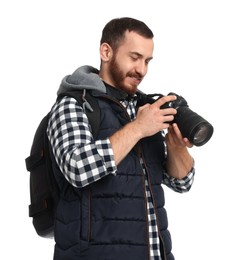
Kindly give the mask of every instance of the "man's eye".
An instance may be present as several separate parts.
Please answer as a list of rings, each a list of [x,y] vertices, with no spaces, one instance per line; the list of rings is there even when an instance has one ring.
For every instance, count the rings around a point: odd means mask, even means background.
[[[132,60],[137,60],[138,58],[138,56],[131,56]]]

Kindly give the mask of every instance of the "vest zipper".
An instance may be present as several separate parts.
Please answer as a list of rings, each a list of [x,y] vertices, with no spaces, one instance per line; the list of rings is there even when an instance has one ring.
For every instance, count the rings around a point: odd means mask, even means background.
[[[91,193],[89,189],[88,191],[88,242],[90,241],[91,237]]]
[[[154,206],[154,213],[156,217],[156,221],[158,229],[158,233],[160,241],[160,249],[162,248],[161,256],[162,260],[166,260],[167,259],[165,250],[164,243],[160,230],[160,226],[158,222],[158,217],[157,213],[155,209],[156,208],[155,205],[154,195],[152,191],[150,179],[148,172],[148,170],[141,147],[141,145],[138,145],[139,156],[143,161],[143,162],[146,172],[149,188],[151,196],[152,202]],[[147,231],[148,229],[148,217],[147,218]],[[149,249],[149,259],[150,257],[150,247]],[[144,186],[144,191],[145,189],[145,184]],[[146,210],[147,208],[147,203],[146,205]],[[147,214],[148,216],[148,211],[147,210]],[[146,193],[145,196],[146,198]],[[149,244],[150,246],[150,243]]]
[[[145,181],[145,177],[144,173],[143,173],[141,179],[142,177],[142,184],[144,188],[144,194],[145,202],[144,202],[146,218],[146,222],[147,238],[146,238],[148,245],[148,259],[150,259],[150,248],[149,233],[149,229],[148,212],[147,204],[146,193]],[[139,159],[144,161],[142,151],[140,142],[138,142],[135,147],[134,147],[139,157]],[[141,161],[140,160],[140,162],[141,165]],[[141,170],[143,171],[143,169]]]

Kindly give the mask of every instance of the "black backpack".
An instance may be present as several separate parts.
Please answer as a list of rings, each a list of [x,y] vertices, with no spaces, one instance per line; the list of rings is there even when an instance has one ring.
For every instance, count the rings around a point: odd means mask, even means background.
[[[30,156],[25,159],[26,168],[30,173],[30,196],[29,215],[32,219],[33,225],[38,235],[42,237],[53,237],[55,214],[55,212],[59,198],[59,190],[54,175],[52,167],[52,158],[50,155],[50,149],[51,149],[46,132],[50,111],[41,121],[35,133],[30,152]],[[100,110],[96,99],[87,92],[85,97],[84,94],[86,93],[82,91],[66,92],[57,97],[60,99],[64,96],[70,96],[76,99],[80,105],[86,105],[85,111],[88,117],[90,125],[91,125],[94,138],[98,137],[97,136],[100,120]]]

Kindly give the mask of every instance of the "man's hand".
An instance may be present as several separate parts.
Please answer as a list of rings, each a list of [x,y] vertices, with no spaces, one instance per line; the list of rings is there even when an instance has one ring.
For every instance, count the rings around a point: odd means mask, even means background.
[[[154,135],[155,134],[160,131],[169,127],[169,122],[173,121],[174,117],[174,116],[177,112],[177,110],[173,108],[171,108],[161,109],[161,106],[168,102],[172,101],[176,99],[176,96],[172,95],[168,96],[165,96],[159,99],[155,102],[152,104],[147,104],[139,108],[136,119],[134,122],[135,126],[136,127],[138,132],[141,134],[141,138]]]
[[[166,136],[166,141],[168,148],[171,147],[173,148],[171,149],[183,149],[186,145],[186,147],[190,148],[194,145],[189,142],[188,138],[182,136],[182,135],[177,125],[178,124],[173,123],[173,125],[170,125],[168,129],[168,132]]]
[[[166,96],[161,98],[152,104],[147,104],[139,108],[136,119],[129,123],[119,130],[113,134],[110,138],[110,140],[112,147],[116,164],[117,166],[135,145],[139,140],[145,137],[151,136],[164,129],[166,129],[170,126],[168,122],[173,120],[174,116],[177,112],[176,109],[172,108],[161,109],[160,107],[167,102],[175,100],[177,96]]]

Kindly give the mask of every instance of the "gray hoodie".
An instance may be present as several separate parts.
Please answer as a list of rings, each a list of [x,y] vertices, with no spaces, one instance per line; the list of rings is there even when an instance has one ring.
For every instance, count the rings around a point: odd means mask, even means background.
[[[74,71],[72,75],[68,75],[63,78],[57,93],[59,96],[59,94],[71,91],[84,89],[87,90],[95,90],[104,93],[106,93],[106,88],[104,84],[98,75],[99,71],[95,68],[91,66],[86,65],[80,67],[76,70]]]

